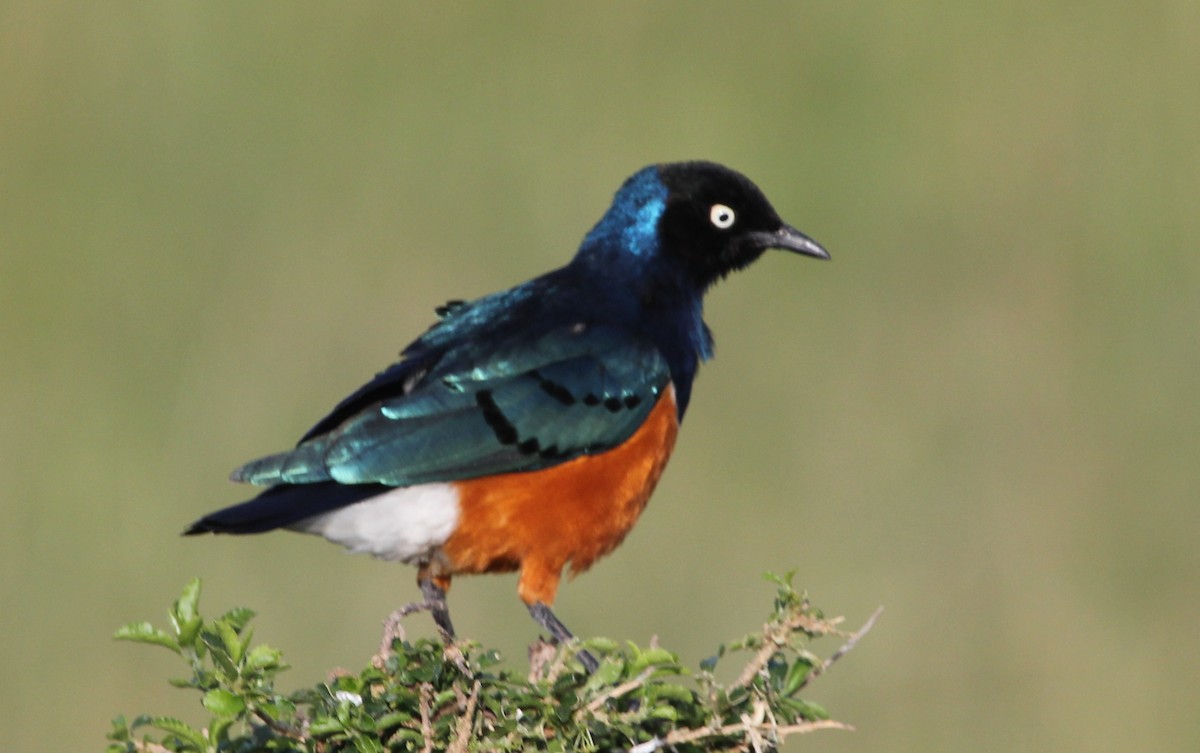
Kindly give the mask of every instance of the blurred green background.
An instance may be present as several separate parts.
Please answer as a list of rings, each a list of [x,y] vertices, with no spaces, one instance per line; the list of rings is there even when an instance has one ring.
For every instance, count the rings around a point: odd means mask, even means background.
[[[191,576],[203,577],[207,613],[245,604],[260,611],[256,636],[286,651],[292,687],[313,683],[333,666],[361,667],[375,648],[382,616],[417,594],[411,570],[351,556],[307,536],[179,539],[191,519],[247,495],[224,478],[241,460],[283,448],[429,323],[435,304],[504,287],[565,262],[627,174],[650,162],[703,157],[736,166],[760,184],[782,214],[832,250],[830,265],[773,255],[711,294],[706,314],[718,337],[718,358],[702,372],[674,461],[641,524],[616,554],[561,591],[558,613],[580,633],[660,640],[694,662],[764,618],[772,591],[759,574],[793,569],[818,604],[858,625],[881,603],[886,614],[862,645],[810,692],[859,732],[802,738],[788,749],[834,751],[1200,751],[1200,545],[1200,254],[1200,5],[1193,2],[824,3],[754,4],[0,3],[0,558],[3,739],[8,750],[99,750],[112,715],[149,712],[201,719],[197,697],[165,685],[178,670],[167,652],[109,640],[122,622],[165,619],[165,608]],[[460,632],[501,647],[517,666],[534,631],[510,576],[458,580],[451,598]]]

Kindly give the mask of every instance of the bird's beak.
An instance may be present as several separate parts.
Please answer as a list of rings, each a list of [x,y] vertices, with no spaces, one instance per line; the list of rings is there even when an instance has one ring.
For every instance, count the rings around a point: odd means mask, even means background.
[[[823,260],[830,260],[830,255],[821,245],[800,231],[790,225],[784,224],[776,233],[766,233],[761,236],[763,247],[790,251]]]

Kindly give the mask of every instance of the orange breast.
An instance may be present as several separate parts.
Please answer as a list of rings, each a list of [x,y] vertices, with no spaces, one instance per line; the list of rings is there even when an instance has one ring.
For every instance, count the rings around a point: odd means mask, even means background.
[[[582,456],[545,470],[500,475],[454,483],[460,495],[460,518],[456,530],[441,548],[442,580],[456,573],[501,572],[520,568],[519,595],[528,605],[536,602],[552,605],[562,568],[570,562],[572,574],[585,570],[596,560],[620,544],[641,513],[664,468],[675,443],[678,427],[674,389],[669,384],[643,425],[623,444],[604,453]]]

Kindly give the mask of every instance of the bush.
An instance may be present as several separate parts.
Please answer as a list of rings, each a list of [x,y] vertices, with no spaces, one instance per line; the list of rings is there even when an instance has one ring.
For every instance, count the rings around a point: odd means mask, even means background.
[[[839,619],[826,619],[784,578],[769,576],[777,588],[772,614],[761,631],[720,647],[693,672],[682,666],[674,653],[655,645],[645,647],[599,638],[560,647],[537,643],[531,651],[531,668],[527,677],[501,663],[497,653],[465,640],[448,648],[432,640],[407,641],[397,636],[361,673],[341,673],[313,686],[286,695],[275,690],[275,677],[287,667],[278,649],[252,643],[251,609],[238,608],[210,621],[199,614],[200,581],[192,580],[169,611],[169,632],[142,621],[121,627],[115,638],[163,646],[182,657],[191,676],[169,681],[176,687],[196,689],[211,718],[202,730],[171,717],[142,715],[129,722],[122,716],[114,720],[108,753],[302,751],[379,753],[383,751],[631,751],[645,753],[665,748],[678,752],[774,750],[786,737],[822,729],[850,729],[799,694],[864,634],[875,617],[828,659],[822,660],[808,650],[810,640],[838,632]],[[743,654],[745,663],[736,679],[725,685],[714,677],[716,664],[732,654]],[[575,656],[584,647],[602,660],[598,671],[588,676]]]

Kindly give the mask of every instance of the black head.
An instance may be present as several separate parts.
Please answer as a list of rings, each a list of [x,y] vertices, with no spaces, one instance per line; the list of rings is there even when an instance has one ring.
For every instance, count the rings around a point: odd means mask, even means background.
[[[746,176],[711,162],[684,162],[649,166],[630,176],[616,193],[607,212],[587,234],[570,265],[551,274],[565,274],[600,294],[578,297],[591,316],[600,304],[608,317],[642,328],[668,362],[682,416],[699,362],[712,357],[712,335],[702,319],[702,297],[710,285],[722,277],[753,262],[768,249],[777,248],[827,260],[830,255],[812,239],[782,221],[760,190]]]
[[[676,260],[696,285],[704,288],[731,272],[745,267],[771,248],[787,250],[821,259],[828,259],[829,255],[820,245],[782,220],[758,187],[742,174],[711,162],[696,161],[657,165],[658,178],[667,189],[666,202],[658,222],[660,254]]]

